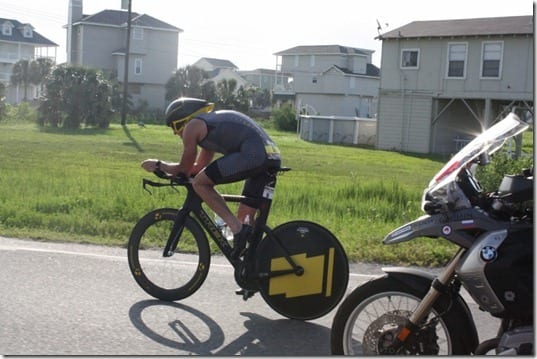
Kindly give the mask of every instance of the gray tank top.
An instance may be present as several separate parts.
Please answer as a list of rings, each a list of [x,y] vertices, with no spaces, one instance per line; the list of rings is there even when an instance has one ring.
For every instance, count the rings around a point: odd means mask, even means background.
[[[197,115],[196,118],[203,120],[207,124],[208,134],[199,144],[202,148],[219,153],[226,154],[236,152],[240,152],[243,144],[247,142],[251,143],[258,142],[260,147],[264,149],[268,159],[280,159],[279,151],[274,143],[262,128],[253,120],[249,117],[237,111],[223,110],[209,113]]]

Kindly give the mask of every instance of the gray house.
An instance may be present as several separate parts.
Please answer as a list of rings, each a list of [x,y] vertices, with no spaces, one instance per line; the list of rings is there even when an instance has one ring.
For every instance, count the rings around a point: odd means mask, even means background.
[[[337,45],[317,45],[315,46],[297,46],[274,54],[281,58],[277,62],[277,70],[292,75],[293,83],[289,90],[294,93],[297,110],[311,114],[327,116],[344,116],[373,117],[376,112],[376,105],[380,76],[380,70],[370,62],[374,51]]]
[[[161,109],[165,107],[165,84],[177,68],[178,56],[178,36],[183,30],[148,15],[132,12],[131,17],[131,31],[128,74],[129,84],[128,90],[135,104],[139,101],[147,102],[149,107]],[[101,69],[116,74],[120,82],[124,80],[128,12],[124,10],[104,10],[92,15],[83,15],[83,0],[70,0],[69,5],[67,31],[67,62],[71,65],[77,65]]]
[[[484,128],[488,127],[515,107],[522,117],[533,112],[534,84],[534,25],[532,16],[507,17],[433,21],[417,21],[378,36],[382,43],[381,75],[377,121],[377,148],[410,152],[447,154],[455,152]]]
[[[24,96],[24,90],[21,85],[12,85],[10,81],[14,64],[21,60],[27,60],[31,61],[40,58],[48,58],[55,62],[56,60],[56,50],[58,45],[37,32],[31,24],[23,23],[13,19],[0,18],[0,82],[4,84],[6,88],[6,101],[12,104],[16,104],[23,100]],[[38,97],[40,86],[35,86],[30,84],[27,95],[29,100]]]

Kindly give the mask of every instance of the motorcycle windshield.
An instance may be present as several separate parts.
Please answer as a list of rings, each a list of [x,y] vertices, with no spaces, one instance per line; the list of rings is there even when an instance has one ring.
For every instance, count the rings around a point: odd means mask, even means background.
[[[499,150],[508,138],[515,136],[527,129],[529,125],[518,118],[514,113],[511,113],[502,120],[486,130],[470,142],[464,147],[454,156],[444,166],[433,178],[430,182],[426,192],[433,193],[439,189],[454,181],[461,169],[486,151],[489,155]]]

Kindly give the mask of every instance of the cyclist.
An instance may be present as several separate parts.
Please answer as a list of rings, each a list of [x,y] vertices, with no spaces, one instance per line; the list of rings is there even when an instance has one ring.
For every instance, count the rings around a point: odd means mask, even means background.
[[[142,168],[151,172],[158,169],[174,175],[184,174],[188,177],[193,176],[192,184],[195,191],[212,210],[224,220],[234,234],[232,258],[237,259],[243,256],[247,241],[253,230],[252,226],[245,222],[253,221],[257,209],[243,203],[239,204],[237,218],[231,211],[224,200],[214,187],[215,185],[245,180],[242,194],[249,197],[262,197],[267,185],[273,187],[266,169],[280,167],[281,159],[279,151],[275,144],[262,128],[248,116],[236,111],[226,110],[214,111],[214,104],[202,99],[182,97],[171,102],[165,112],[166,124],[173,129],[173,133],[182,137],[183,151],[180,162],[165,162],[155,159],[148,159],[142,162]],[[215,153],[220,153],[224,155],[212,162]],[[202,148],[198,154],[198,147]]]

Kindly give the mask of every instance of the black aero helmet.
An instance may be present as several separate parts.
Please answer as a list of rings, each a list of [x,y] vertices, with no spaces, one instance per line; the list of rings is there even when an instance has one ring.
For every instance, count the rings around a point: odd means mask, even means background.
[[[180,133],[189,121],[198,114],[211,112],[214,108],[214,104],[202,99],[182,97],[171,102],[166,109],[165,114],[166,125],[173,128],[175,133]]]

